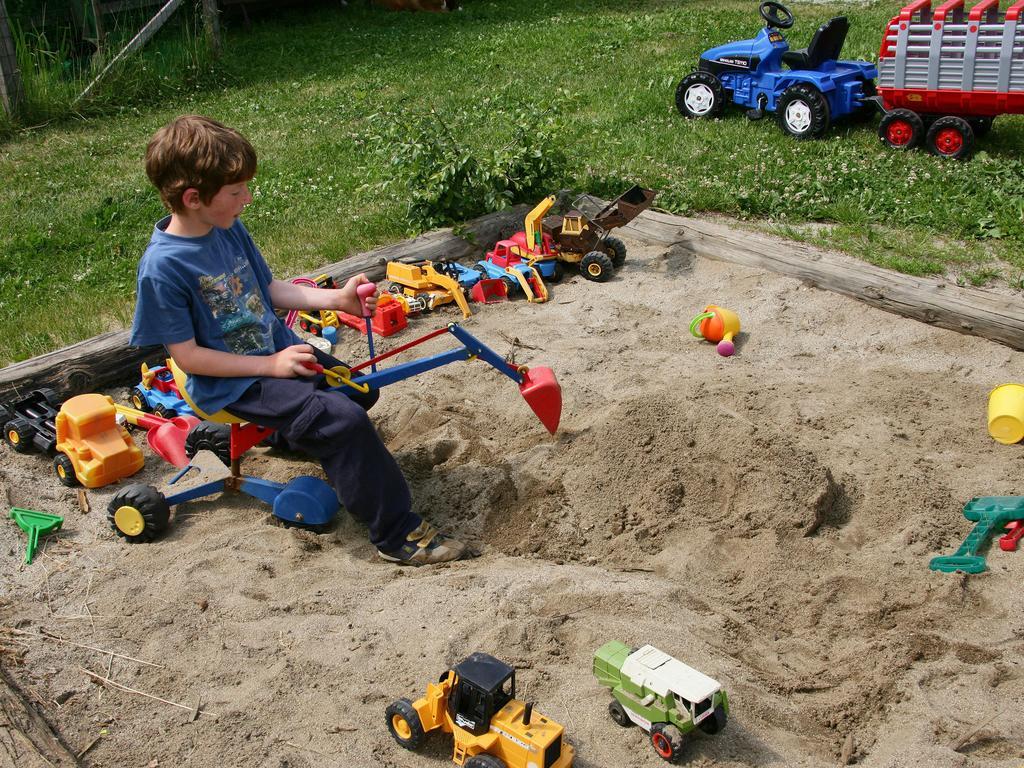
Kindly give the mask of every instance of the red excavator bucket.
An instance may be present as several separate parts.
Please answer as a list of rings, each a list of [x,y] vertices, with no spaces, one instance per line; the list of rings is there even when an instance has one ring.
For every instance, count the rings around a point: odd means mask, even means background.
[[[471,299],[475,302],[489,304],[507,301],[508,297],[508,286],[505,280],[499,278],[497,279],[481,279],[471,288]]]
[[[553,371],[547,367],[535,367],[528,370],[523,376],[523,381],[520,385],[520,391],[527,403],[548,431],[553,435],[557,430],[559,424],[562,406],[561,390]]]

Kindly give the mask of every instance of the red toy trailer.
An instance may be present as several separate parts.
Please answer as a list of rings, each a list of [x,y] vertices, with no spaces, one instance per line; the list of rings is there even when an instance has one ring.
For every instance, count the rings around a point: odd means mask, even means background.
[[[988,132],[996,115],[1024,113],[1024,0],[1017,0],[1001,14],[998,0],[982,0],[967,11],[962,0],[947,0],[933,10],[930,0],[914,0],[889,22],[879,53],[877,90],[885,112],[879,127],[879,137],[888,147],[907,150],[923,142],[937,156],[966,159],[973,150],[975,138]]]

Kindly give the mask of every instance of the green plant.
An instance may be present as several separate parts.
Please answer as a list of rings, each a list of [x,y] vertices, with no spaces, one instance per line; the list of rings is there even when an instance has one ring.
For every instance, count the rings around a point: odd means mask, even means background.
[[[552,115],[532,104],[522,108],[508,109],[495,106],[483,113],[463,109],[446,113],[444,118],[434,109],[418,114],[379,113],[371,116],[368,143],[389,157],[395,175],[382,182],[383,189],[395,189],[407,199],[407,222],[418,229],[464,220],[486,212],[499,210],[515,202],[526,201],[545,194],[565,178],[565,159],[557,144],[557,125]],[[511,134],[503,144],[493,149],[475,148],[463,136],[475,134],[480,116],[512,127]]]

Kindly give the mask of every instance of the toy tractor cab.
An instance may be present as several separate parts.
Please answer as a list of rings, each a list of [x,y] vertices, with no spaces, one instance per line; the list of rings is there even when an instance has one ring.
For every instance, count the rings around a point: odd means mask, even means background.
[[[706,51],[701,57],[697,70],[683,78],[676,90],[676,106],[682,115],[693,118],[710,117],[719,114],[727,100],[747,108],[747,117],[758,120],[769,112],[776,113],[780,129],[798,139],[821,137],[835,120],[855,114],[874,112],[874,79],[878,74],[874,65],[865,61],[844,61],[839,58],[849,27],[846,17],[836,17],[819,27],[807,48],[791,51],[782,31],[793,27],[794,15],[782,4],[767,0],[758,7],[766,25],[755,38],[726,44]]]
[[[454,738],[453,762],[466,768],[568,768],[573,764],[574,749],[564,741],[564,727],[533,711],[533,705],[515,699],[515,669],[486,653],[476,652],[443,674],[437,684],[429,684],[426,696],[414,702],[402,698],[394,702],[386,708],[387,727],[399,745],[412,751],[423,746],[426,734],[437,729],[451,733]]]

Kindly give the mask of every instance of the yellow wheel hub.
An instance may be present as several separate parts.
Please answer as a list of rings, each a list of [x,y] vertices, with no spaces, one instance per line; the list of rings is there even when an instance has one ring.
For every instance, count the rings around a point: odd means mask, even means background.
[[[140,534],[144,531],[146,523],[142,513],[136,508],[132,506],[126,505],[118,508],[114,514],[114,521],[117,528],[123,533],[128,536],[136,536]]]
[[[595,263],[589,265],[587,269],[589,274],[594,277],[600,276],[602,272],[601,266]]]
[[[136,409],[141,410],[143,409],[143,403],[141,399],[138,395],[132,395],[132,401],[133,405]]]
[[[411,738],[412,734],[412,730],[406,720],[400,714],[395,714],[392,718],[392,725],[397,735],[403,740],[407,740]]]
[[[7,436],[10,443],[15,444],[15,445],[19,443],[19,438],[18,433],[14,430],[9,431]]]
[[[66,479],[66,473],[65,468],[61,465],[57,465],[57,473],[60,479]]]

